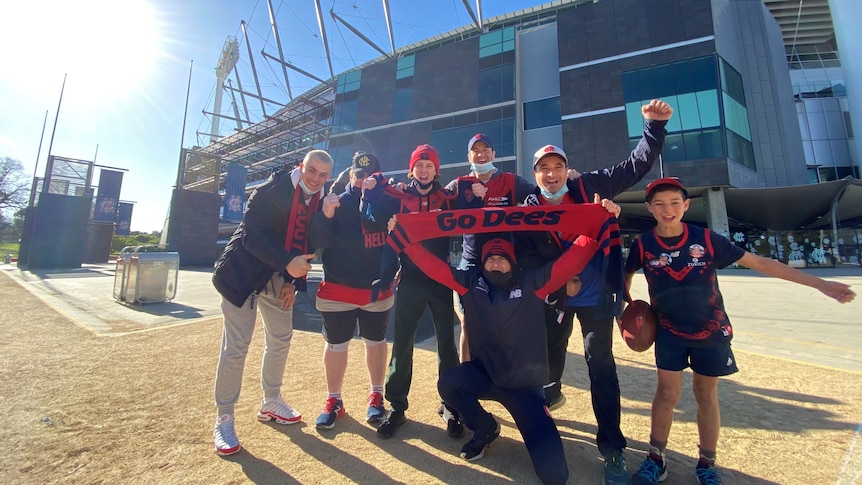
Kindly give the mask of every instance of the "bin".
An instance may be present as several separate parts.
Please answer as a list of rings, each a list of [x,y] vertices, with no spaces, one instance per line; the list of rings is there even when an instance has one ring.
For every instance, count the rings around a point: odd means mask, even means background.
[[[126,296],[127,282],[126,280],[128,275],[126,270],[132,252],[134,251],[135,247],[131,246],[127,246],[122,248],[116,259],[116,266],[114,283],[113,288],[113,298],[119,301],[124,301]]]
[[[117,264],[118,268],[115,277],[115,298],[132,304],[158,303],[172,300],[176,295],[176,290],[179,266],[179,254],[175,252],[164,252],[157,246],[136,246],[129,252],[121,251],[122,260],[118,257]],[[121,297],[117,298],[116,283],[118,277],[123,285],[120,293]],[[119,275],[121,263],[124,275]]]

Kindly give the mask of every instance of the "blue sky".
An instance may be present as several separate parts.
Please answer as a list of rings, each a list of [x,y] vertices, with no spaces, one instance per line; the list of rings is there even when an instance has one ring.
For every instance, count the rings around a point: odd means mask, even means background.
[[[244,19],[265,98],[288,101],[280,67],[260,57],[261,49],[277,57],[265,0],[47,0],[31,2],[4,2],[0,28],[6,41],[5,60],[0,69],[0,156],[21,160],[28,175],[43,176],[64,73],[67,77],[51,154],[94,161],[99,165],[126,169],[120,199],[135,202],[131,230],[148,232],[162,229],[177,171],[190,62],[194,61],[185,136],[181,146],[207,144],[207,138],[195,132],[210,132],[211,120],[201,110],[212,111],[216,65],[227,35],[240,39],[239,77],[245,91],[254,91],[254,82],[239,22]],[[320,0],[335,74],[376,57],[380,54],[330,17],[331,9],[388,52],[390,46],[381,0]],[[328,79],[329,72],[315,17],[313,0],[273,0],[285,59],[318,77]],[[461,0],[390,0],[396,47],[407,45],[472,22]],[[482,2],[482,15],[485,19],[542,3],[528,0],[493,0]],[[316,82],[290,71],[291,90],[294,96],[314,86]],[[259,103],[248,97],[252,120],[261,119]],[[236,126],[223,120],[219,131],[226,136]],[[47,111],[47,122],[37,167],[36,157]],[[222,112],[230,112],[230,94],[224,93]]]

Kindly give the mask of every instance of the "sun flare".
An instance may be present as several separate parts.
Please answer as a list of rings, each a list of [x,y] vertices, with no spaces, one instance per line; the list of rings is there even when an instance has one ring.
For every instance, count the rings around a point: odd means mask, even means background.
[[[46,2],[22,2],[11,7],[14,20],[9,26],[22,45],[18,48],[10,49],[12,65],[17,65],[23,73],[28,73],[36,84],[47,82],[52,86],[57,85],[56,72],[66,72],[77,88],[106,101],[135,89],[147,81],[163,49],[160,22],[150,3],[145,0],[89,0],[74,2],[63,0],[51,0]]]

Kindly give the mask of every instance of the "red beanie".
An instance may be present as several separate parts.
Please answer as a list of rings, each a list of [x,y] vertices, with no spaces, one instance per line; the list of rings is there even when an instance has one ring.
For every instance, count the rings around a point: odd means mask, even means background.
[[[429,160],[433,162],[437,173],[439,173],[440,167],[438,151],[432,145],[424,144],[419,146],[412,152],[409,164],[409,170],[411,173],[417,160]]]
[[[494,238],[485,243],[482,248],[482,261],[483,263],[491,256],[497,255],[505,258],[509,261],[510,265],[516,265],[515,253],[513,244],[509,241],[501,238]]]

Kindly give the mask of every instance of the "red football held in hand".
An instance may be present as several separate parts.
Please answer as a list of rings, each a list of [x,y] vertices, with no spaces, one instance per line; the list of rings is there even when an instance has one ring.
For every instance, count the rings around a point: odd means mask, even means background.
[[[655,341],[656,333],[657,317],[655,313],[648,302],[641,300],[633,300],[626,308],[620,318],[617,319],[617,323],[624,341],[633,351],[642,352],[648,350]]]

